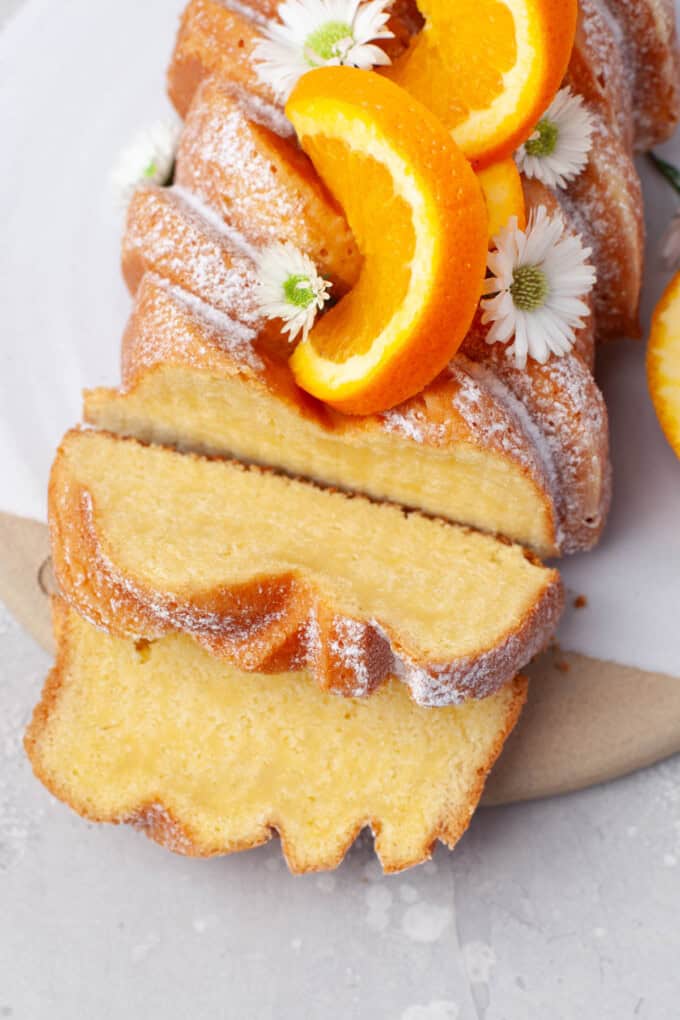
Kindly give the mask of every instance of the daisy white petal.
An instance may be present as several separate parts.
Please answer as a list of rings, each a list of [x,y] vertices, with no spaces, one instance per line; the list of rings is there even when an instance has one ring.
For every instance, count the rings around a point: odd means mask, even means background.
[[[581,328],[590,310],[584,299],[595,283],[595,271],[587,261],[591,250],[584,247],[579,237],[567,234],[564,222],[559,215],[550,216],[543,205],[532,212],[526,230],[520,230],[515,219],[493,239],[496,248],[489,253],[487,262],[490,274],[484,282],[481,303],[483,325],[490,324],[486,339],[486,343],[508,343],[507,352],[519,368],[525,368],[528,356],[543,365],[551,355],[560,357],[569,352],[575,340],[575,330]]]
[[[132,140],[120,153],[111,173],[111,186],[120,205],[125,206],[136,188],[141,184],[145,183],[162,185],[168,183],[171,174],[182,124],[178,119],[166,119],[158,121],[136,135]]]
[[[270,85],[281,100],[285,101],[302,74],[314,67],[333,65],[349,65],[368,70],[375,66],[389,64],[390,60],[374,41],[394,37],[387,25],[391,0],[286,0],[278,6],[279,22],[268,24],[264,31],[266,37],[257,42],[253,55],[259,78]]]
[[[537,125],[532,135],[517,151],[515,157],[519,169],[528,177],[534,177],[551,188],[563,188],[583,171],[588,161],[594,127],[593,117],[585,106],[581,97],[573,93],[568,86],[561,89]]]
[[[287,332],[289,341],[293,341],[301,331],[303,341],[307,337],[318,312],[329,298],[330,283],[321,277],[311,259],[289,243],[272,245],[262,251],[257,262],[258,290],[258,305],[264,317],[283,320],[282,332]]]

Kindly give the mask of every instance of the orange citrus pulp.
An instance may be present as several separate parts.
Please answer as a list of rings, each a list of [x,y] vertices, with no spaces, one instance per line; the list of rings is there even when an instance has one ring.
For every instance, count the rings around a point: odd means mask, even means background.
[[[519,228],[523,230],[526,225],[526,209],[521,177],[513,158],[508,158],[477,171],[477,176],[482,189],[487,208],[489,220],[488,230],[490,245],[500,230],[507,226],[510,219],[516,217]]]
[[[671,281],[654,311],[647,351],[647,374],[649,389],[658,419],[665,434],[676,455],[680,458],[680,273],[677,273]]]
[[[424,29],[414,37],[407,51],[382,72],[419,99],[445,124],[466,156],[481,166],[504,158],[529,137],[559,88],[565,74],[573,46],[577,16],[577,0],[418,0],[418,6],[426,20]]]
[[[398,86],[376,74],[347,67],[323,67],[301,77],[285,109],[317,171],[343,209],[364,260],[357,284],[317,322],[306,339],[297,346],[290,363],[300,387],[346,413],[365,414],[385,410],[418,392],[442,370],[459,347],[474,316],[485,271],[488,219],[482,192],[470,165],[437,119]]]

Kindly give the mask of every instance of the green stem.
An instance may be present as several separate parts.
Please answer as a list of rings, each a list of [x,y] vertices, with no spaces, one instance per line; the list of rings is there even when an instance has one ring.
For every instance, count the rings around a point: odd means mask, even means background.
[[[680,170],[672,164],[663,159],[651,151],[648,156],[657,169],[668,181],[678,194],[680,194]]]

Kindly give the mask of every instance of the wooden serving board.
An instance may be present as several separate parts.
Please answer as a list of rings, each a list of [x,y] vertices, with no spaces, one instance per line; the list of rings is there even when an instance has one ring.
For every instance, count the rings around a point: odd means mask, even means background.
[[[668,676],[650,673],[572,653],[551,651],[538,658],[527,671],[531,679],[529,700],[521,719],[487,785],[483,804],[502,804],[564,793],[618,777],[680,751],[680,681]],[[0,513],[0,598],[16,618],[45,649],[53,650],[48,597],[53,587],[46,525],[22,518]]]

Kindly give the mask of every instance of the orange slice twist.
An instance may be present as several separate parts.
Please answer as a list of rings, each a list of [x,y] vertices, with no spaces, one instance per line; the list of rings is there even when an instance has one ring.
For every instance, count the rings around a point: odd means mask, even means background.
[[[655,410],[664,433],[676,455],[680,458],[680,273],[677,273],[671,281],[654,311],[647,351],[647,375],[649,388]]]
[[[418,0],[418,6],[426,19],[425,27],[412,41],[407,51],[383,72],[423,102],[448,127],[458,145],[470,159],[483,166],[507,156],[529,136],[556,93],[566,72],[574,41],[577,16],[577,0]]]
[[[445,366],[463,341],[477,306],[486,262],[488,218],[480,186],[468,163],[443,126],[420,103],[391,82],[375,74],[346,67],[324,67],[304,75],[290,97],[285,110],[322,179],[343,208],[363,258],[359,279],[351,291],[320,319],[290,359],[299,386],[346,413],[365,414],[384,410],[422,390]]]

